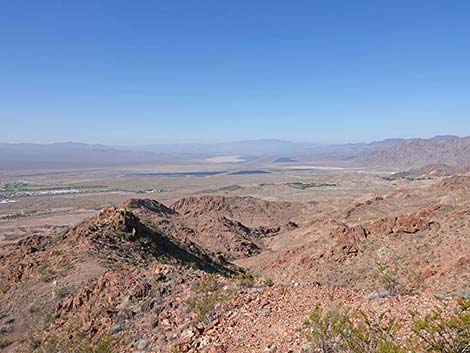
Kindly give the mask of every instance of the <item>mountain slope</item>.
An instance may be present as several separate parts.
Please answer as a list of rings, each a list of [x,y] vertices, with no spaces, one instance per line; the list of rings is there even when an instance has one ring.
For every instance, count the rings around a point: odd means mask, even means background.
[[[392,179],[401,178],[430,178],[443,177],[461,174],[465,174],[470,173],[470,166],[452,166],[445,164],[432,164],[426,165],[422,167],[403,172],[393,174],[390,178]]]
[[[470,137],[464,138],[426,139],[415,139],[402,142],[386,150],[372,153],[365,158],[363,162],[370,166],[382,166],[398,168],[418,168],[430,164],[440,163],[455,166],[470,165]]]

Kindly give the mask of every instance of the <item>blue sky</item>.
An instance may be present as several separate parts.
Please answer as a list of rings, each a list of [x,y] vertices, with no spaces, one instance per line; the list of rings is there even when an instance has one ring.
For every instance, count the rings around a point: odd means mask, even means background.
[[[426,137],[438,134],[470,135],[470,1],[434,0],[316,1],[236,0],[98,1],[0,0],[0,104],[1,142],[39,142],[72,141],[113,144],[138,144],[180,142],[211,142],[266,138],[319,142],[346,142],[369,141],[390,137]]]

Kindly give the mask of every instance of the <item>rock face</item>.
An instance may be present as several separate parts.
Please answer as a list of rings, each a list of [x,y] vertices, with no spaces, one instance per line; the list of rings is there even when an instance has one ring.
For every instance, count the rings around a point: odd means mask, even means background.
[[[378,204],[383,201],[384,201],[384,197],[377,196],[363,202],[359,202],[357,203],[346,211],[346,218],[350,217],[362,209],[369,209],[371,206],[374,207],[374,205]]]
[[[331,249],[331,256],[334,261],[343,261],[347,258],[357,255],[359,252],[359,246],[358,244],[366,239],[369,233],[367,229],[359,225],[357,226],[350,227],[346,225],[339,225],[330,232],[330,237],[334,240]]]
[[[182,325],[190,325],[194,318],[194,313],[188,309],[185,300],[194,295],[192,287],[211,276],[216,276],[222,284],[226,280],[224,276],[235,276],[242,271],[236,266],[227,262],[223,255],[202,247],[190,239],[191,231],[180,235],[174,232],[180,228],[169,226],[167,232],[149,222],[150,214],[154,215],[158,223],[163,219],[179,221],[177,213],[159,203],[148,200],[137,201],[131,200],[121,208],[114,207],[101,210],[98,214],[69,229],[64,233],[51,234],[47,237],[30,237],[19,242],[7,257],[0,258],[2,272],[1,283],[4,292],[0,299],[1,323],[10,341],[21,343],[21,336],[30,327],[36,327],[45,333],[33,339],[39,341],[51,339],[49,334],[58,335],[60,341],[71,335],[71,325],[78,320],[86,336],[95,337],[96,333],[141,335],[141,332],[154,332],[153,338],[149,342],[155,347],[168,347],[182,332]],[[138,347],[144,347],[143,338],[138,343],[130,343],[124,351],[134,351]],[[43,323],[41,315],[52,316],[56,318],[53,324]],[[166,333],[162,336],[157,334],[159,330]],[[242,226],[234,224],[245,231]],[[17,319],[10,320],[11,315]]]
[[[402,233],[412,234],[429,228],[434,223],[430,218],[433,212],[437,211],[441,206],[437,204],[419,210],[416,212],[409,214],[392,217],[389,217],[378,220],[369,225],[368,229],[370,233],[378,235],[386,235]]]
[[[239,222],[231,220],[222,216],[214,218],[208,218],[203,221],[195,222],[195,235],[198,242],[208,248],[221,253],[229,259],[245,257],[260,253],[263,246],[256,233],[251,229]]]
[[[366,202],[355,203],[360,210],[372,208],[376,214],[393,209],[395,203],[410,203],[412,212],[398,213],[357,224],[346,211],[342,222],[335,219],[316,220],[302,224],[288,234],[275,236],[269,244],[269,248],[274,250],[268,253],[263,252],[258,256],[236,262],[243,266],[249,266],[253,271],[263,273],[283,283],[314,281],[326,285],[353,287],[372,291],[376,285],[373,279],[377,277],[377,263],[395,264],[403,275],[400,280],[409,283],[410,287],[423,286],[430,292],[441,290],[457,293],[464,291],[469,285],[462,276],[467,267],[465,258],[459,259],[457,255],[470,251],[470,244],[467,233],[470,228],[470,220],[468,216],[470,208],[468,193],[462,187],[466,182],[460,177],[438,182],[419,192],[429,197],[432,193],[433,198],[426,198],[428,205],[416,207],[416,196],[408,192],[393,193],[378,197],[368,197]],[[442,184],[452,188],[457,184],[458,207],[449,203],[429,203],[429,200],[440,200],[442,195],[453,195],[442,188]]]
[[[121,349],[128,352],[148,351],[161,351],[170,352],[175,345],[189,345],[201,334],[201,330],[195,326],[194,315],[189,308],[187,303],[188,299],[196,295],[192,288],[205,279],[205,273],[169,265],[155,264],[147,269],[136,270],[131,268],[126,268],[119,271],[108,271],[94,280],[89,282],[74,294],[70,294],[58,303],[55,310],[58,322],[53,325],[52,329],[60,333],[64,322],[78,319],[86,323],[86,331],[90,333],[97,332],[111,332],[116,339],[130,336],[134,338],[122,344]],[[222,277],[218,280],[224,284],[227,280]]]

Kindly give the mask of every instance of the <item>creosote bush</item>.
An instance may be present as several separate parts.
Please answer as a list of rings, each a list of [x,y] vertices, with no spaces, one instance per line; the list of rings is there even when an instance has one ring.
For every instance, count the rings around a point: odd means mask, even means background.
[[[431,313],[420,318],[416,312],[412,313],[414,317],[413,324],[413,332],[419,339],[424,352],[457,353],[470,353],[470,300],[462,298],[458,301],[458,305],[454,312],[447,314],[440,308],[435,308]]]
[[[229,297],[230,293],[224,290],[221,283],[217,279],[216,275],[209,275],[203,280],[199,282],[193,287],[194,295],[187,300],[186,303],[196,314],[197,321],[206,324],[212,321],[218,316],[217,307],[225,302]]]
[[[251,273],[247,272],[245,273],[243,273],[240,278],[240,284],[245,287],[253,287],[255,283],[255,278]]]
[[[306,320],[299,331],[304,335],[314,348],[323,353],[418,353],[470,353],[470,299],[461,299],[453,312],[446,312],[436,306],[430,314],[421,316],[416,312],[412,313],[413,317],[411,331],[406,341],[398,340],[398,332],[401,328],[395,318],[382,314],[375,318],[371,318],[361,311],[335,310],[324,310],[319,304]]]
[[[405,290],[405,286],[401,283],[398,277],[398,271],[390,268],[390,266],[382,262],[377,262],[377,271],[376,275],[378,281],[385,291],[386,291],[392,296],[403,294]]]
[[[266,286],[271,287],[274,285],[274,282],[272,278],[266,278],[264,282]]]
[[[113,341],[110,335],[104,333],[93,340],[82,331],[82,323],[78,320],[74,320],[66,326],[60,334],[50,334],[40,341],[35,344],[32,351],[34,353],[112,353],[119,352],[119,344]]]
[[[348,311],[330,310],[325,311],[319,304],[304,323],[300,331],[306,337],[313,347],[318,349],[324,353],[334,353],[338,352],[351,353],[366,353],[370,352],[381,353],[400,353],[405,352],[396,341],[396,333],[400,327],[394,318],[387,318],[385,314],[380,315],[377,319],[372,320],[363,313],[359,311],[352,312]]]

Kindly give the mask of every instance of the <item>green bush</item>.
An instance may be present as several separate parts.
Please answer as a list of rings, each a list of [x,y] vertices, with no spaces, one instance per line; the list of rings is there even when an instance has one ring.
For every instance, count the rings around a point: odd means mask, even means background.
[[[73,337],[67,336],[62,337],[53,335],[48,337],[48,339],[41,344],[34,352],[41,353],[111,353],[118,352],[117,348],[114,348],[111,338],[107,337],[101,337],[94,343],[82,333],[75,333]]]
[[[419,318],[417,313],[413,313],[414,318],[413,323],[413,332],[420,340],[420,346],[424,352],[455,353],[466,353],[470,352],[470,300],[466,299],[462,299],[458,301],[458,307],[450,314],[445,312],[440,308],[435,308],[431,313],[426,315],[422,318]]]
[[[55,298],[62,299],[66,297],[70,292],[71,294],[71,288],[67,286],[62,286],[60,287],[56,287],[53,289],[53,293]]]
[[[118,342],[114,342],[111,336],[105,333],[99,335],[91,339],[82,329],[83,323],[78,319],[67,323],[59,333],[47,333],[46,329],[32,328],[28,334],[27,341],[33,353],[113,353],[121,351]]]
[[[264,283],[265,283],[266,286],[271,287],[274,285],[274,282],[272,278],[266,278]]]
[[[396,335],[397,331],[400,327],[394,318],[386,318],[385,314],[380,315],[377,319],[373,320],[369,318],[360,311],[353,312],[333,310],[324,311],[321,306],[317,305],[315,309],[304,323],[300,331],[304,335],[314,348],[320,349],[322,353],[367,353],[371,352],[378,353],[401,353],[406,351],[396,342]]]
[[[217,306],[223,303],[229,298],[229,294],[223,290],[221,282],[219,283],[215,275],[209,275],[203,280],[199,282],[193,287],[194,295],[187,300],[186,303],[196,314],[197,321],[207,324],[216,318],[217,314]]]
[[[253,287],[255,282],[255,278],[254,277],[251,273],[247,272],[245,273],[243,273],[240,278],[240,284],[245,287]]]
[[[314,349],[318,349],[324,353],[416,353],[470,353],[470,299],[460,299],[455,310],[448,312],[436,307],[431,313],[421,317],[417,312],[412,312],[413,318],[411,330],[407,342],[398,342],[397,334],[401,327],[395,318],[382,314],[375,318],[370,318],[361,311],[333,310],[324,310],[319,304],[309,316],[299,331],[305,336]]]
[[[382,262],[377,262],[377,272],[376,276],[378,281],[383,288],[383,289],[387,291],[389,295],[394,296],[398,295],[403,294],[405,290],[405,286],[401,283],[398,277],[398,271],[392,269],[386,264]]]

